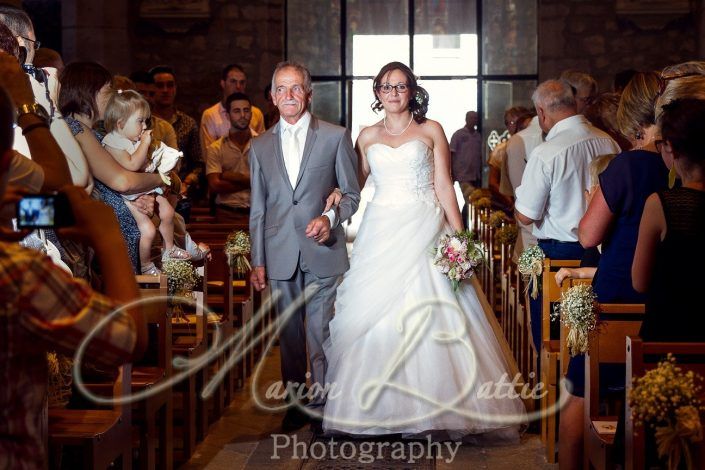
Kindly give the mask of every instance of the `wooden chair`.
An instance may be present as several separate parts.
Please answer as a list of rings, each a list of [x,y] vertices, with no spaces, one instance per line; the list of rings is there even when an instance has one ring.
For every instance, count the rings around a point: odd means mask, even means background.
[[[108,468],[114,463],[119,463],[122,469],[132,470],[132,449],[131,404],[116,404],[110,409],[83,410],[69,409],[48,409],[49,421],[48,429],[50,456],[53,468],[60,468],[61,454],[63,447],[80,447],[83,460],[83,468],[98,469]],[[120,367],[117,381],[106,388],[113,388],[112,396],[116,398],[129,395],[131,390],[131,364],[126,364]]]
[[[560,346],[560,338],[552,337],[551,332],[551,316],[553,303],[559,301],[562,292],[568,289],[570,282],[565,282],[559,287],[555,280],[555,274],[561,267],[579,267],[580,260],[553,260],[545,257],[542,278],[542,334],[540,379],[544,386],[546,392],[541,399],[541,436],[546,448],[546,458],[549,463],[556,463],[557,417],[554,408],[558,397]]]
[[[601,304],[598,328],[589,335],[589,350],[585,357],[584,434],[584,468],[588,469],[592,468],[599,469],[612,468],[613,464],[611,460],[612,450],[617,424],[617,416],[613,414],[602,415],[600,409],[605,397],[600,396],[600,366],[607,364],[624,364],[626,360],[625,345],[627,336],[638,334],[643,318],[644,304]]]
[[[643,376],[646,371],[655,368],[658,362],[664,358],[669,353],[673,354],[678,362],[678,366],[685,370],[690,370],[705,377],[705,343],[643,342],[639,336],[629,336],[626,343],[626,384],[627,396],[632,387],[632,379]],[[625,469],[630,470],[636,470],[645,468],[645,428],[641,425],[636,425],[631,417],[631,409],[627,401],[625,408]],[[694,468],[705,468],[705,443],[701,442],[695,445],[692,453],[695,461]],[[702,390],[699,398],[704,399]],[[701,423],[704,417],[701,411]]]

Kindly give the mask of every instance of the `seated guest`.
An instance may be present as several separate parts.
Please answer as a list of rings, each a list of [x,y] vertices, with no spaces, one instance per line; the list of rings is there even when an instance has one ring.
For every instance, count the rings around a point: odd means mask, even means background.
[[[78,238],[92,246],[104,272],[112,273],[105,280],[105,292],[110,298],[95,292],[83,281],[74,279],[37,252],[20,247],[14,240],[23,235],[4,231],[0,234],[0,284],[0,302],[4,305],[0,333],[4,343],[0,357],[0,368],[3,372],[4,381],[0,404],[4,415],[0,423],[0,468],[45,468],[48,464],[42,432],[48,379],[46,353],[52,350],[73,356],[83,337],[120,304],[132,301],[139,295],[114,215],[102,204],[90,199],[81,188],[71,186],[65,188],[75,220],[75,226],[61,231],[65,237]],[[103,368],[111,368],[140,358],[146,346],[147,331],[144,319],[137,309],[130,309],[127,315],[116,316],[92,339],[83,357],[87,362]],[[3,205],[17,203],[17,198],[6,198],[5,173],[12,151],[14,112],[9,95],[0,87],[0,195]]]
[[[589,163],[599,155],[619,152],[619,147],[607,134],[591,125],[584,116],[577,114],[575,97],[569,84],[561,80],[548,80],[538,86],[532,97],[537,111],[539,124],[546,134],[546,141],[534,148],[523,173],[521,184],[516,191],[515,211],[517,219],[524,224],[533,224],[533,234],[538,240],[538,244],[547,257],[554,259],[581,259],[584,249],[578,242],[578,226],[586,208],[585,192],[590,186]],[[531,328],[535,351],[541,351],[541,294],[531,301]]]
[[[141,70],[130,75],[129,81],[121,79],[121,83],[116,83],[117,75],[114,79],[113,88],[118,89],[129,89],[137,91],[146,99],[149,104],[151,110],[154,106],[154,100],[156,93],[156,89],[153,77],[147,72]],[[153,138],[165,143],[169,147],[178,149],[178,144],[176,134],[172,125],[164,119],[152,114],[150,120]]]
[[[683,186],[653,194],[647,199],[642,218],[632,270],[633,288],[639,292],[646,294],[646,314],[639,334],[645,341],[705,341],[705,325],[698,306],[701,300],[700,290],[705,283],[705,271],[701,268],[705,263],[705,153],[702,148],[702,137],[705,133],[705,100],[685,98],[676,100],[662,106],[658,120],[661,132],[661,139],[658,146],[665,161],[671,162],[681,179]],[[701,96],[705,94],[705,80],[701,78],[699,83],[704,87]]]
[[[656,150],[655,141],[658,133],[654,117],[654,106],[659,91],[660,83],[656,72],[637,73],[622,93],[616,120],[620,130],[632,142],[633,150],[622,152],[613,159],[599,177],[599,186],[590,200],[587,211],[581,220],[578,231],[580,241],[584,248],[592,248],[601,244],[602,251],[592,285],[600,303],[643,303],[645,297],[632,289],[631,269],[641,216],[647,197],[652,193],[666,188],[668,170]],[[584,354],[570,358],[567,377],[573,384],[567,404],[561,411],[559,435],[559,455],[562,449],[575,458],[574,463],[582,462],[583,425],[582,419],[584,408],[585,364]],[[615,387],[623,386],[624,369],[619,367],[612,371],[606,372],[601,381]]]
[[[236,92],[227,97],[225,104],[231,125],[229,133],[215,141],[208,147],[206,157],[206,175],[211,193],[216,195],[216,218],[218,222],[225,222],[237,220],[242,221],[242,216],[249,214],[250,198],[250,176],[248,155],[252,138],[257,136],[256,132],[250,128],[252,115],[250,99],[240,92]]]
[[[111,94],[111,85],[112,77],[109,71],[97,63],[85,62],[75,62],[67,65],[61,75],[61,89],[59,97],[59,106],[76,139],[87,156],[92,174],[95,178],[95,196],[112,207],[120,223],[120,228],[126,243],[135,272],[140,273],[138,249],[140,233],[136,223],[120,194],[133,194],[149,190],[163,183],[159,174],[140,173],[128,171],[118,164],[102,146],[92,128],[97,121],[103,119],[107,102]],[[144,213],[151,216],[154,211],[154,195],[145,195],[135,200],[134,204]]]
[[[220,85],[222,92],[222,97],[220,101],[204,111],[201,117],[201,123],[199,132],[203,155],[205,155],[209,146],[218,139],[226,136],[230,131],[231,127],[231,123],[226,103],[227,98],[234,93],[246,94],[247,78],[245,71],[240,65],[234,64],[229,64],[223,68],[221,75]],[[252,116],[250,126],[255,132],[260,133],[264,132],[265,128],[264,116],[262,112],[258,107],[251,105],[251,114]]]

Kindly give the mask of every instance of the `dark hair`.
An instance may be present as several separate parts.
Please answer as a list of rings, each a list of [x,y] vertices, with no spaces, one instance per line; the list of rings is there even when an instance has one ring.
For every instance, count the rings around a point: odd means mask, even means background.
[[[375,99],[371,106],[372,110],[376,112],[383,109],[382,104],[377,95],[376,91],[381,84],[381,80],[390,72],[397,69],[405,75],[410,92],[409,109],[415,121],[420,124],[426,120],[426,114],[428,110],[429,96],[426,90],[422,87],[418,85],[416,77],[410,68],[403,63],[394,61],[389,63],[384,66],[373,80],[373,91]]]
[[[97,93],[103,86],[112,82],[112,75],[106,68],[96,62],[74,62],[67,65],[61,73],[60,78],[59,109],[63,115],[83,114],[92,118],[97,117],[98,111],[95,99]]]
[[[14,137],[14,132],[13,125],[15,118],[14,106],[9,96],[3,87],[0,85],[0,154],[12,148]]]
[[[238,92],[234,92],[227,97],[225,101],[225,108],[228,113],[230,111],[230,107],[233,101],[240,100],[244,100],[251,104],[251,101],[247,95],[243,93]]]
[[[0,22],[0,50],[1,50],[15,57],[19,62],[19,44],[15,36],[9,28],[4,24]]]
[[[33,30],[33,25],[31,19],[25,11],[13,5],[2,3],[0,6],[0,22],[7,26],[15,36],[28,36],[29,32]]]
[[[686,99],[677,99],[663,106],[663,112],[660,118],[661,132],[663,140],[670,142],[674,152],[679,156],[683,157],[691,164],[702,166],[705,162],[705,152],[702,147],[702,137],[705,133],[705,100],[688,98]]]
[[[613,82],[613,87],[614,91],[619,93],[624,90],[630,81],[637,72],[636,70],[632,69],[628,69],[619,72],[615,74]]]
[[[131,81],[135,83],[146,84],[154,84],[154,80],[153,76],[149,72],[142,70],[133,72],[129,77]]]
[[[226,80],[228,75],[230,71],[235,70],[237,70],[246,75],[247,75],[243,67],[238,64],[233,63],[233,64],[226,65],[222,70],[221,77],[222,80]]]
[[[152,80],[158,74],[160,74],[165,73],[170,74],[175,78],[177,77],[176,76],[172,67],[167,65],[158,65],[149,70],[149,74],[152,76]]]

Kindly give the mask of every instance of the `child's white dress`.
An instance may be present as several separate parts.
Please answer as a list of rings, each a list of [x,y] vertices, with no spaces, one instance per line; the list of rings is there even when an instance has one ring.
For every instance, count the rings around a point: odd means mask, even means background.
[[[159,172],[165,183],[170,184],[170,180],[167,174],[177,165],[178,159],[182,157],[183,153],[160,142],[159,146],[148,159],[144,171],[150,173]],[[113,131],[105,136],[102,141],[102,145],[120,150],[124,150],[131,155],[135,153],[139,145],[139,142],[135,143]],[[132,201],[143,195],[152,193],[163,194],[162,188],[158,186],[153,189],[135,194],[126,195],[122,195],[124,199]]]

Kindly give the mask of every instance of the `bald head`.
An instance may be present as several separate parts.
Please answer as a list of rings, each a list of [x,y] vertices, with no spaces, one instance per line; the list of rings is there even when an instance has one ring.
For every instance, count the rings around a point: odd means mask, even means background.
[[[543,131],[547,133],[559,121],[577,114],[576,100],[572,89],[569,83],[563,80],[547,80],[539,85],[533,94],[532,98],[539,117],[539,122]]]

